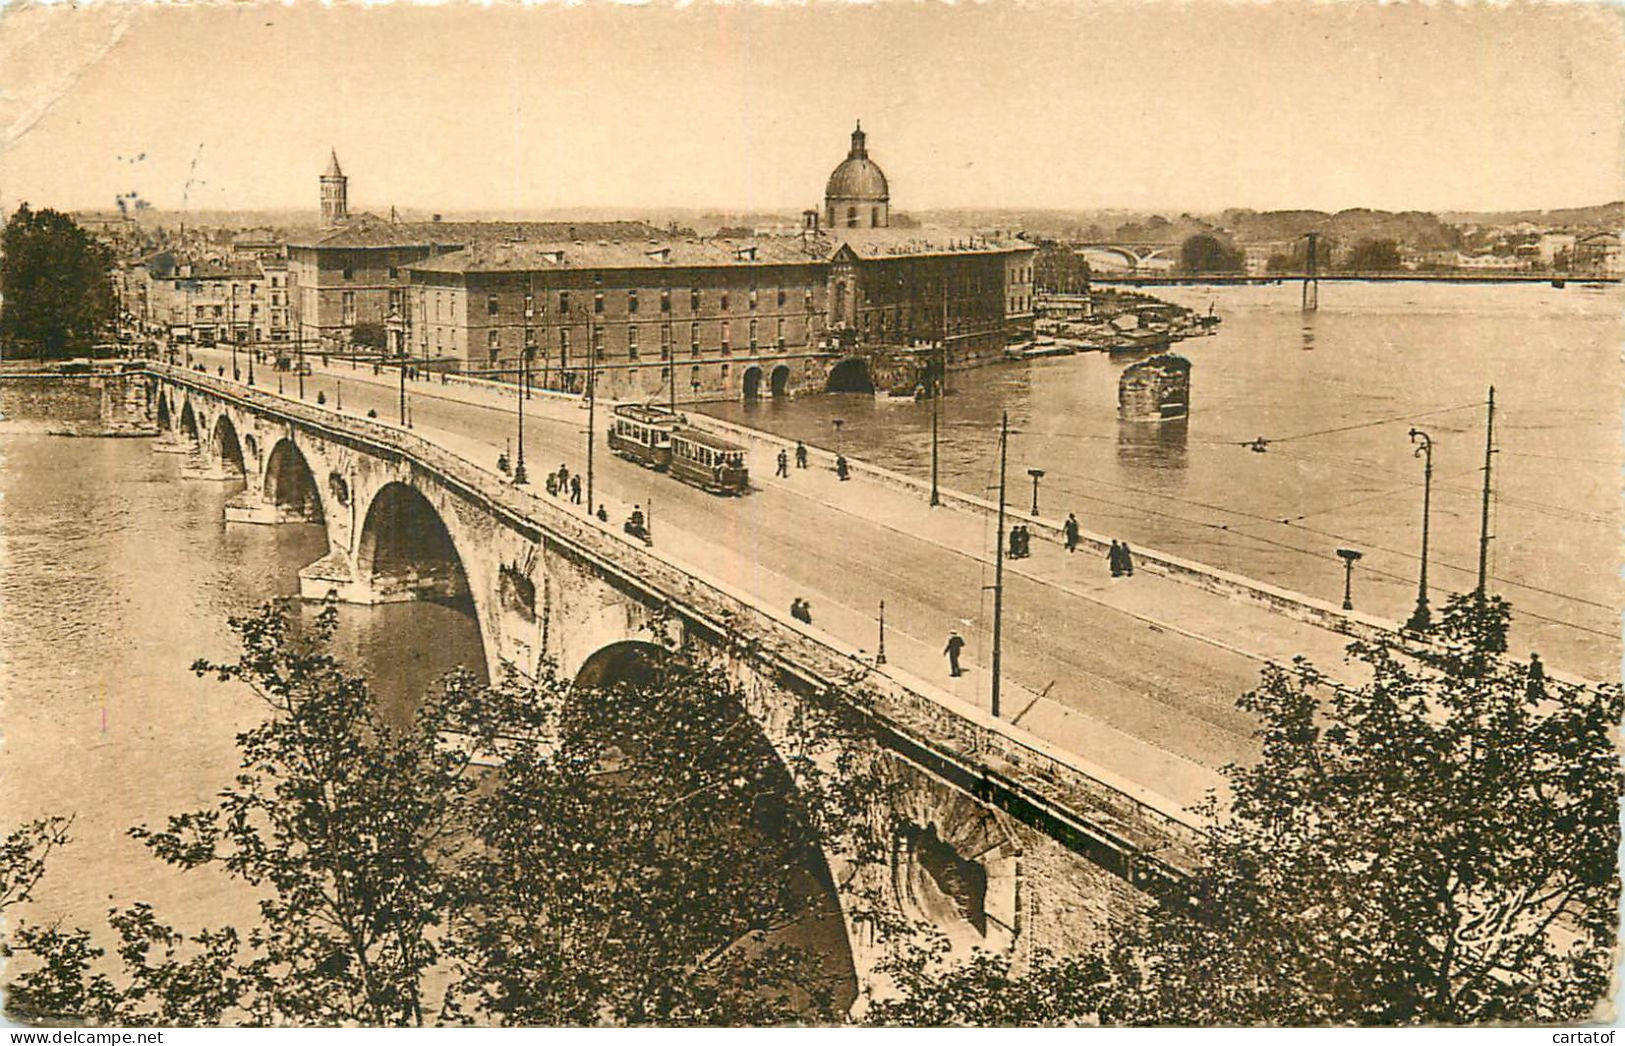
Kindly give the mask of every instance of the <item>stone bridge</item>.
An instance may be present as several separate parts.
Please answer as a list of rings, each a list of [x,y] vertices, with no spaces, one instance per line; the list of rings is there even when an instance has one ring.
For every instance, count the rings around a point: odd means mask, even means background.
[[[974,946],[1024,957],[1039,947],[1066,954],[1103,940],[1113,925],[1135,917],[1148,895],[1178,884],[1190,862],[1198,826],[1189,815],[1074,755],[1059,751],[916,678],[877,669],[871,660],[590,519],[503,482],[501,477],[393,424],[348,416],[195,372],[155,364],[150,370],[149,410],[161,433],[155,449],[187,455],[182,475],[197,480],[241,480],[245,486],[225,510],[228,524],[313,523],[326,529],[327,553],[299,572],[302,595],[366,604],[417,598],[460,604],[478,624],[488,672],[508,666],[533,678],[545,660],[566,678],[600,683],[626,677],[674,643],[721,662],[750,696],[748,710],[767,744],[780,752],[801,704],[863,694],[862,709],[874,726],[873,756],[884,761],[898,789],[874,815],[891,837],[889,865],[860,872],[840,854],[828,853],[822,878],[841,912],[842,956],[856,991],[885,991],[872,975],[885,945],[849,914],[849,900],[860,887],[877,888],[897,915],[931,921],[962,950]]]

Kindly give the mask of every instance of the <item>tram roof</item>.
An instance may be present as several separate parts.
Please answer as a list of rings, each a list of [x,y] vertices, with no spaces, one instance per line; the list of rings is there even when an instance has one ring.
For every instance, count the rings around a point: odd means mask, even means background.
[[[613,409],[616,416],[648,424],[681,424],[687,420],[683,415],[674,413],[666,408],[637,404],[620,404]]]
[[[685,426],[678,429],[674,434],[694,443],[713,450],[731,452],[743,452],[747,449],[741,445],[692,427]]]

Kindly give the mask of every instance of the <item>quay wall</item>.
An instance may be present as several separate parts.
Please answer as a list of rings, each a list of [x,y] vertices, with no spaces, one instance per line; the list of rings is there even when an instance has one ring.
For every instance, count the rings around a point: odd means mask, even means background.
[[[148,415],[147,378],[139,372],[100,371],[78,375],[44,370],[0,374],[0,431],[27,431],[76,436],[141,436],[157,432]]]

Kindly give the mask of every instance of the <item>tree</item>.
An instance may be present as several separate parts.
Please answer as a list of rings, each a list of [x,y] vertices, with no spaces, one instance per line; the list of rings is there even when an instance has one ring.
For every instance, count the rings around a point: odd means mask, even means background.
[[[1345,270],[1357,272],[1379,272],[1397,270],[1403,268],[1398,243],[1392,239],[1371,240],[1367,239],[1356,242],[1344,263]]]
[[[0,291],[5,297],[0,313],[0,342],[8,356],[17,353],[45,358],[65,358],[89,353],[99,332],[112,322],[116,312],[111,275],[112,253],[77,225],[71,217],[51,209],[32,211],[25,203],[11,216],[0,239]]]
[[[1039,292],[1060,293],[1086,293],[1089,289],[1090,268],[1087,262],[1075,249],[1062,244],[1044,243],[1035,254],[1033,270],[1034,289]]]
[[[1623,712],[1620,687],[1557,684],[1501,657],[1510,609],[1500,599],[1465,595],[1445,607],[1437,654],[1425,665],[1381,643],[1356,642],[1350,650],[1372,670],[1372,681],[1354,689],[1333,687],[1301,659],[1290,669],[1272,667],[1240,704],[1260,717],[1264,756],[1254,768],[1231,768],[1232,803],[1205,842],[1205,862],[1187,892],[1159,903],[1142,938],[1127,946],[1137,972],[1124,986],[1125,1021],[1188,1024],[1448,1024],[1585,1021],[1609,994],[1617,919],[1620,773],[1612,736]]]
[[[351,343],[355,346],[381,351],[386,347],[387,337],[384,324],[375,322],[360,322],[353,325],[351,332]]]
[[[834,1017],[839,977],[779,933],[817,910],[830,874],[820,855],[832,847],[860,862],[885,857],[864,816],[884,785],[861,754],[856,715],[808,710],[787,727],[793,745],[783,761],[767,749],[744,710],[746,695],[717,670],[674,654],[638,682],[606,688],[577,687],[547,671],[535,686],[508,677],[491,687],[454,673],[405,726],[386,723],[368,689],[326,651],[337,616],[330,606],[303,630],[274,606],[232,621],[244,649],[232,664],[196,663],[197,671],[250,685],[267,704],[268,719],[238,737],[242,769],[212,807],[171,817],[162,829],[132,829],[160,859],[183,869],[213,868],[261,891],[259,924],[182,933],[139,901],[112,912],[115,964],[87,930],[21,926],[12,951],[33,961],[8,986],[8,1005],[24,1019],[122,1024],[751,1023]]]
[[[1241,253],[1225,245],[1212,235],[1201,233],[1189,237],[1183,241],[1181,248],[1181,263],[1185,271],[1192,273],[1240,271],[1244,266],[1244,258]]]
[[[1117,992],[1115,980],[1102,955],[1060,958],[1047,953],[1036,954],[1018,975],[1007,957],[978,951],[965,961],[950,960],[948,942],[939,935],[925,934],[921,940],[911,941],[881,963],[878,971],[891,979],[896,991],[892,997],[875,1002],[863,1014],[863,1024],[880,1027],[1013,1027],[1094,1025],[1111,1016]]]

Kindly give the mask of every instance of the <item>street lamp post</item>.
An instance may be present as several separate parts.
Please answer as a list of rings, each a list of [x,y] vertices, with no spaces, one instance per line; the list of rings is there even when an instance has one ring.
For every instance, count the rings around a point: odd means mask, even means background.
[[[524,461],[524,407],[528,385],[528,352],[521,351],[521,386],[517,400],[518,405],[517,418],[517,454],[515,465],[513,482],[517,485],[526,483],[527,479]]]
[[[1362,557],[1362,553],[1356,550],[1347,548],[1338,548],[1335,553],[1345,562],[1345,588],[1342,609],[1350,611],[1354,609],[1351,596],[1351,586],[1352,570],[1354,563]]]
[[[1035,518],[1039,516],[1039,504],[1038,500],[1039,488],[1039,482],[1045,473],[1044,469],[1034,468],[1028,468],[1028,474],[1032,477],[1033,483],[1033,490],[1031,512],[1031,516]]]
[[[835,432],[836,453],[839,458],[842,455],[841,432],[845,420],[837,418],[832,420],[832,424]]]
[[[879,628],[877,652],[875,659],[877,665],[887,664],[885,649],[885,603],[882,599],[879,603]]]
[[[1431,626],[1431,617],[1428,604],[1427,578],[1429,525],[1433,441],[1427,433],[1413,427],[1408,432],[1412,443],[1419,444],[1412,454],[1424,458],[1424,496],[1422,526],[1421,553],[1417,602],[1412,615],[1405,627],[1416,632],[1424,632]]]

